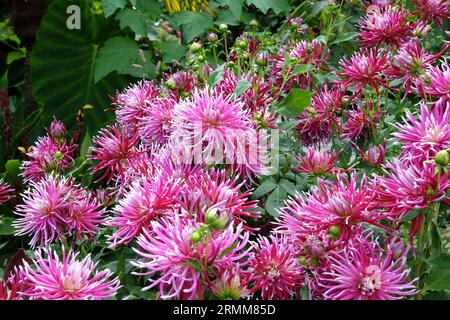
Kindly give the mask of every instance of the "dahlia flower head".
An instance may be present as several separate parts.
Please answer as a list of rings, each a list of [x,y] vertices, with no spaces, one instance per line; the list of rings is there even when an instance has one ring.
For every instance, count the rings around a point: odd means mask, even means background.
[[[210,95],[206,89],[201,91],[196,91],[191,99],[184,100],[175,106],[173,117],[173,131],[171,139],[182,142],[189,147],[192,161],[195,165],[205,164],[223,164],[239,173],[241,177],[250,178],[268,171],[264,164],[267,154],[266,148],[260,144],[260,136],[248,111],[244,110],[241,102],[231,100],[230,97],[225,98],[221,95]]]
[[[319,150],[311,147],[307,149],[305,156],[299,155],[295,155],[299,165],[292,168],[297,171],[297,172],[316,175],[324,175],[328,173],[334,174],[339,170],[337,167],[338,163],[337,159],[343,150],[337,152],[329,150]]]
[[[31,236],[30,245],[34,248],[36,245],[45,246],[57,240],[72,236],[77,240],[86,236],[92,237],[97,233],[103,223],[104,215],[104,211],[93,194],[88,193],[70,179],[56,176],[48,176],[38,182],[31,182],[28,187],[22,195],[23,203],[16,207],[15,213],[18,217],[13,225],[16,230],[15,236],[27,235]]]
[[[260,217],[260,212],[255,210],[257,207],[257,200],[249,200],[252,193],[249,189],[242,192],[240,191],[243,187],[245,182],[238,183],[239,176],[229,177],[225,170],[217,170],[213,169],[205,172],[201,175],[194,176],[188,183],[182,192],[182,205],[185,210],[190,213],[199,221],[205,222],[206,214],[214,210],[219,216],[226,215],[228,223],[234,223],[236,226],[243,222],[245,227],[245,219],[256,219]]]
[[[27,182],[33,181],[37,182],[51,172],[62,173],[69,168],[73,166],[74,161],[71,155],[75,150],[77,146],[75,145],[68,145],[66,141],[63,139],[58,140],[52,136],[46,135],[47,136],[39,137],[32,149],[26,155],[30,160],[23,161],[23,164],[21,168],[23,172],[21,174]]]
[[[65,135],[67,132],[65,125],[54,116],[53,119],[53,120],[50,125],[46,130],[49,136],[57,140],[63,139]]]
[[[108,237],[108,242],[110,243],[110,247],[114,247],[128,243],[135,239],[142,231],[144,227],[147,227],[151,221],[173,215],[179,200],[178,200],[180,188],[178,181],[165,181],[162,179],[149,180],[145,178],[137,181],[134,181],[121,199],[119,199],[118,203],[112,210],[113,215],[107,219],[106,225],[116,228],[113,234]]]
[[[419,92],[425,85],[423,75],[432,65],[431,63],[436,59],[438,55],[431,55],[423,49],[418,39],[414,38],[408,42],[404,43],[398,50],[396,54],[393,58],[391,74],[398,79],[403,79],[403,84],[405,87],[405,92],[404,99],[410,91]]]
[[[89,159],[95,160],[95,164],[91,168],[92,174],[103,173],[96,181],[96,183],[106,178],[108,183],[115,177],[119,177],[124,174],[126,167],[127,160],[134,158],[141,154],[144,151],[139,149],[139,145],[140,137],[137,131],[131,129],[127,126],[120,126],[115,124],[102,129],[101,129],[97,136],[92,137],[93,144],[90,148],[91,154],[87,155]]]
[[[324,290],[323,295],[324,299],[331,300],[397,300],[406,298],[417,293],[414,283],[417,280],[409,280],[410,271],[406,266],[408,248],[404,244],[402,249],[397,247],[392,247],[388,244],[386,248],[382,248],[376,239],[374,239],[370,236],[362,237],[353,238],[342,251],[336,251],[328,256],[328,260],[329,266],[327,272],[322,272],[319,276],[319,284]]]
[[[427,94],[439,99],[440,97],[444,100],[450,100],[450,67],[447,60],[445,60],[438,66],[430,66],[428,70],[425,75],[425,79],[429,79],[429,85],[425,85],[424,88],[420,87],[419,86],[418,90],[422,95]]]
[[[295,296],[298,291],[304,284],[305,273],[304,268],[300,265],[290,244],[283,238],[274,236],[268,237],[260,237],[257,243],[254,244],[249,263],[249,270],[251,273],[252,293],[260,292],[262,300],[267,300],[282,299],[280,300],[290,299]]]
[[[23,273],[16,267],[6,276],[5,274],[1,280],[0,278],[0,300],[23,300],[24,293],[29,289],[25,283]]]
[[[359,42],[363,43],[365,47],[377,47],[383,44],[387,44],[393,46],[400,47],[411,34],[412,26],[408,24],[407,20],[409,15],[409,11],[393,6],[382,8],[370,6],[372,10],[368,11],[366,15],[357,25],[361,30],[358,34],[361,38]]]
[[[450,17],[449,4],[448,0],[411,0],[417,8],[413,13],[415,14],[419,14],[424,21],[433,22],[441,28],[443,28],[443,22],[449,19]]]
[[[280,53],[271,57],[271,68],[269,72],[270,79],[273,79],[274,85],[280,90],[283,86],[285,93],[295,86],[302,88],[309,88],[312,82],[311,74],[305,73],[297,75],[294,74],[294,70],[296,66],[309,64],[317,68],[323,68],[330,55],[324,44],[316,40],[310,41],[302,40],[287,44],[284,48],[280,48]],[[288,80],[282,87],[286,71]]]
[[[295,198],[287,201],[286,206],[281,208],[278,222],[279,228],[283,233],[295,232],[296,236],[305,238],[311,235],[316,235],[325,230],[331,232],[337,240],[347,241],[355,235],[355,229],[364,223],[370,224],[384,228],[380,224],[380,220],[389,216],[382,216],[380,212],[376,210],[375,195],[372,184],[364,174],[358,183],[357,174],[352,173],[349,179],[345,174],[337,174],[334,182],[321,179],[317,179],[317,186],[313,187],[307,194],[302,195],[298,194]]]
[[[19,268],[23,272],[25,281],[29,288],[23,295],[33,300],[100,300],[115,296],[121,286],[119,281],[108,268],[101,271],[96,270],[98,262],[94,263],[89,255],[83,258],[79,258],[79,254],[72,251],[67,252],[63,249],[61,259],[56,252],[48,248],[40,250],[34,252],[35,257],[30,265],[27,261],[24,261],[24,265]]]
[[[345,112],[347,119],[346,123],[343,126],[343,133],[342,137],[349,140],[354,141],[365,141],[371,136],[378,124],[379,119],[382,111],[374,111],[373,101],[366,101],[364,106],[357,104],[354,109],[346,111]]]
[[[181,299],[186,300],[203,299],[203,290],[212,291],[210,282],[219,275],[218,271],[239,264],[245,267],[250,248],[246,248],[249,235],[240,225],[235,228],[232,224],[222,230],[212,230],[208,233],[201,232],[201,225],[195,220],[176,215],[171,219],[162,219],[158,221],[152,221],[150,227],[144,229],[137,242],[138,249],[134,249],[140,257],[137,262],[132,262],[134,266],[147,270],[141,273],[134,273],[138,275],[150,275],[149,281],[152,283],[143,289],[147,290],[156,286],[160,289],[160,299]]]
[[[350,58],[345,57],[339,62],[340,68],[343,70],[335,74],[343,79],[338,81],[338,84],[346,88],[354,87],[354,93],[350,98],[351,100],[362,95],[363,89],[367,86],[369,86],[379,94],[379,86],[383,87],[387,89],[392,90],[387,84],[389,79],[388,75],[390,67],[389,61],[390,59],[389,54],[378,49],[370,48],[356,53]]]
[[[121,125],[126,126],[139,127],[139,119],[143,116],[146,109],[151,107],[151,106],[158,97],[160,90],[153,81],[143,80],[135,84],[130,85],[122,92],[117,92],[115,99],[113,99],[113,104],[116,105],[116,119]]]
[[[449,201],[450,200],[446,195],[450,188],[450,177],[446,174],[438,174],[436,171],[436,165],[430,161],[424,161],[419,158],[401,158],[393,161],[386,166],[386,176],[381,176],[377,177],[377,185],[376,192],[379,205],[386,208],[390,215],[401,219],[405,214],[414,209],[423,209],[428,207],[430,203],[435,202]]]
[[[222,300],[236,300],[248,298],[252,296],[251,290],[248,288],[250,279],[250,274],[248,270],[244,270],[238,263],[236,266],[227,267],[217,271],[218,277],[210,284],[210,289],[212,293],[217,299]]]
[[[0,179],[0,204],[6,202],[13,197],[15,196],[10,193],[14,192],[14,189],[10,187],[10,185],[2,179]]]
[[[386,147],[387,141],[388,140],[384,139],[383,144],[375,145],[371,143],[368,148],[367,152],[363,152],[354,142],[353,144],[361,158],[367,165],[375,167],[380,167],[385,163],[386,157]]]
[[[393,139],[402,146],[401,156],[409,155],[426,160],[434,157],[439,151],[450,149],[450,100],[441,100],[429,106],[423,102],[420,103],[420,107],[417,117],[407,110],[406,115],[403,119],[403,123],[393,124],[397,130],[393,133]]]

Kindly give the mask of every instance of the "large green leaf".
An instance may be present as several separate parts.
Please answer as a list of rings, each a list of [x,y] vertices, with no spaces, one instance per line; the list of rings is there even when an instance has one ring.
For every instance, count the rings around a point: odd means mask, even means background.
[[[76,112],[86,104],[92,105],[94,109],[85,111],[85,119],[92,133],[96,131],[113,117],[113,113],[104,111],[110,104],[109,96],[114,94],[116,90],[124,87],[129,80],[128,76],[120,76],[114,73],[95,84],[94,79],[95,62],[100,47],[119,27],[115,25],[109,25],[103,15],[92,14],[91,9],[92,2],[88,0],[71,1],[67,0],[54,0],[50,6],[42,21],[36,37],[36,43],[33,49],[31,61],[31,76],[34,94],[37,100],[44,104],[44,110],[42,117],[45,124],[49,123],[53,114],[63,121],[70,127],[74,126]],[[69,16],[66,12],[67,6],[77,4],[81,10],[81,29],[67,29],[66,21]]]
[[[249,5],[253,5],[266,15],[270,8],[271,9],[277,14],[281,13],[282,12],[288,12],[291,8],[288,0],[247,0],[247,4]]]
[[[184,38],[186,42],[190,42],[200,35],[213,26],[213,20],[208,14],[188,11],[185,11],[174,14],[175,22],[179,24],[182,28]]]

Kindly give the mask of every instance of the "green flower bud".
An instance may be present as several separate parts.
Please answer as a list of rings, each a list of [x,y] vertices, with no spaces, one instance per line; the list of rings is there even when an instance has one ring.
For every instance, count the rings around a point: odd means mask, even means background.
[[[176,85],[175,81],[171,78],[169,78],[165,83],[166,88],[170,89],[174,89],[176,86]]]
[[[59,161],[60,160],[62,159],[64,155],[63,154],[61,151],[57,151],[54,156],[54,159]]]
[[[206,62],[206,58],[205,55],[201,54],[199,56],[198,54],[197,60],[199,63],[203,63]]]
[[[222,32],[226,32],[228,29],[228,25],[224,24],[220,24],[219,26],[219,30]]]
[[[330,227],[329,231],[329,235],[330,235],[335,238],[339,237],[340,233],[340,227],[338,226],[334,226]]]
[[[219,211],[217,208],[213,208],[209,210],[208,210],[205,217],[206,222],[213,228],[217,230],[222,230],[227,225],[228,221],[228,216],[226,212],[225,212],[221,215],[219,215]]]
[[[194,231],[189,238],[192,241],[197,242],[201,240],[201,235],[198,231]]]
[[[316,116],[317,115],[317,111],[313,108],[310,108],[309,110],[309,114],[312,116]]]
[[[448,166],[450,163],[450,156],[449,152],[445,150],[440,150],[436,155],[434,159],[436,164],[443,166]]]
[[[200,51],[202,47],[202,46],[199,42],[195,42],[190,45],[190,50],[192,53],[196,53]]]
[[[261,52],[257,54],[255,61],[258,66],[263,67],[267,65],[268,63],[268,57],[266,53],[265,52]]]

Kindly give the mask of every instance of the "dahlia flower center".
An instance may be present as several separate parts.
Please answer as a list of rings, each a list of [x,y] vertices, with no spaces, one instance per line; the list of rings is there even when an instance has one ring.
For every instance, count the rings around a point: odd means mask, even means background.
[[[374,265],[370,265],[372,266],[367,267],[365,271],[365,275],[362,278],[359,284],[359,288],[361,291],[363,295],[371,295],[381,288],[381,271],[379,267]]]
[[[426,132],[424,136],[425,141],[430,142],[438,142],[442,132],[439,128],[431,127]]]
[[[81,262],[76,261],[68,266],[67,270],[62,280],[64,289],[68,291],[76,291],[80,289],[84,286],[84,280],[82,275],[83,271],[83,267],[81,263]]]
[[[281,271],[274,265],[272,265],[267,267],[264,273],[268,280],[273,282],[274,281],[278,280],[281,276]]]

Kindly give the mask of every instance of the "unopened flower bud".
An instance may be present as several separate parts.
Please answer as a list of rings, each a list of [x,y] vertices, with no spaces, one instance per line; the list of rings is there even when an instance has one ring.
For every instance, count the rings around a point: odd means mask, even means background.
[[[212,43],[216,42],[218,39],[218,37],[216,33],[208,33],[207,36],[208,41]]]
[[[198,231],[194,231],[189,238],[191,240],[195,242],[197,242],[201,240],[201,235]]]
[[[310,116],[314,116],[313,117],[317,115],[317,111],[313,108],[310,108],[309,111]]]
[[[434,159],[436,164],[443,166],[448,166],[450,163],[450,156],[449,152],[445,150],[440,150],[436,155]]]
[[[176,83],[175,80],[174,80],[171,78],[169,78],[165,83],[166,88],[170,89],[174,89],[176,87]]]
[[[208,210],[205,217],[206,222],[213,228],[217,230],[221,230],[227,225],[228,221],[228,216],[225,211],[222,215],[219,215],[219,211],[217,208],[213,208],[209,210]]]
[[[228,25],[224,24],[220,24],[219,26],[219,30],[222,32],[224,32],[228,30]]]
[[[268,57],[266,53],[265,52],[261,52],[257,54],[255,61],[258,66],[263,67],[267,65],[268,63]]]
[[[200,51],[202,47],[202,46],[199,42],[195,42],[190,45],[190,50],[192,53],[196,53]]]
[[[340,234],[340,227],[338,226],[332,226],[331,228],[330,226],[329,233],[330,235],[335,238],[338,238]]]

